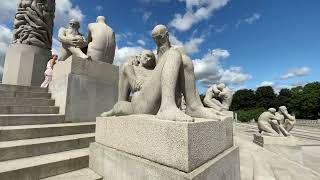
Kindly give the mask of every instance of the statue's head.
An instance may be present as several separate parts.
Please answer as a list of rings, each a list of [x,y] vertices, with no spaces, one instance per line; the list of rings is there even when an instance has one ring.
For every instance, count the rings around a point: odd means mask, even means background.
[[[221,83],[217,85],[218,90],[222,91],[226,86],[224,83]]]
[[[53,54],[51,58],[54,60],[57,60],[58,59],[58,55],[57,54]]]
[[[153,52],[149,50],[144,50],[141,54],[140,63],[142,66],[147,68],[154,69],[156,65],[156,60],[155,56]]]
[[[152,31],[152,36],[158,46],[160,46],[165,43],[169,41],[169,34],[165,25],[157,25],[157,27],[156,25]]]
[[[106,18],[103,16],[98,16],[96,20],[97,23],[106,23]]]
[[[268,111],[273,114],[277,113],[276,112],[276,109],[274,108],[269,108]]]
[[[283,114],[288,113],[286,106],[280,106],[279,109],[279,111]]]
[[[74,19],[71,19],[69,22],[70,27],[74,29],[79,29],[80,27],[80,22]]]

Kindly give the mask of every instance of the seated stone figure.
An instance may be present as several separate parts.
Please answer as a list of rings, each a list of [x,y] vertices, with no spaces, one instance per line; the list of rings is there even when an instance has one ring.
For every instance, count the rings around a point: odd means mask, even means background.
[[[272,108],[269,109],[269,110],[261,114],[258,119],[258,125],[259,133],[264,135],[279,136],[282,134],[285,136],[289,136],[290,135],[283,127],[280,123],[281,119],[282,118],[277,117],[276,114],[276,109]]]
[[[112,115],[119,116],[135,114],[147,114],[156,115],[157,118],[165,120],[192,122],[194,121],[193,117],[214,119],[217,120],[222,119],[214,109],[204,107],[201,101],[195,85],[195,80],[194,69],[192,61],[186,54],[176,48],[172,48],[169,39],[169,34],[166,27],[163,25],[158,25],[152,30],[152,35],[158,47],[157,54],[158,59],[156,67],[150,73],[150,78],[145,82],[143,84],[137,95],[133,96],[131,102],[120,100],[112,109],[112,113],[108,113],[102,114],[110,116]],[[176,100],[177,96],[182,93],[186,99],[186,112],[184,113],[177,107]],[[121,93],[121,91],[123,84],[128,85],[128,83],[120,82],[119,87]],[[126,81],[132,81],[131,84],[134,84],[130,77],[127,77]],[[126,74],[131,76],[131,72]]]
[[[232,101],[232,94],[229,88],[224,85],[226,84],[223,83],[219,83],[221,84],[211,86],[207,91],[205,95],[204,101],[204,105],[207,107],[209,107],[215,109],[219,111],[227,111],[231,105]]]
[[[69,28],[65,28],[63,27],[59,29],[58,37],[60,42],[61,42],[61,48],[59,61],[64,61],[72,55],[85,59],[90,59],[88,58],[90,57],[83,53],[81,49],[87,46],[87,42],[85,37],[79,32],[80,25],[79,21],[73,20],[72,18],[69,23]]]
[[[296,120],[294,116],[292,116],[289,114],[287,109],[286,106],[281,106],[276,114],[277,117],[281,119],[280,124],[281,122],[281,124],[287,132],[290,132],[293,128],[296,122]]]

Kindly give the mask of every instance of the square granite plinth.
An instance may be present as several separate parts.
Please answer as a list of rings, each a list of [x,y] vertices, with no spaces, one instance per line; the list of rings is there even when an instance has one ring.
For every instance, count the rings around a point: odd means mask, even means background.
[[[97,143],[92,143],[90,146],[90,156],[89,167],[99,175],[103,176],[104,180],[240,180],[240,176],[239,151],[238,147],[232,147],[226,150],[196,169],[189,173],[186,173],[170,167],[156,163],[146,159],[113,149]]]
[[[270,136],[266,136],[262,135],[259,133],[253,135],[254,137],[254,143],[258,144],[258,145],[263,147],[267,145],[273,145],[290,146],[297,146],[297,141],[295,137],[293,136],[284,137]]]
[[[46,69],[47,62],[51,56],[51,52],[49,49],[45,49],[38,47],[30,45],[22,44],[11,44],[8,49],[6,55],[3,74],[2,83],[5,84],[15,85],[28,86],[40,86],[44,78],[44,72]]]
[[[98,61],[90,61],[73,56],[65,61],[57,63],[54,68],[53,75],[53,79],[49,86],[49,90],[52,94],[52,96],[55,100],[55,105],[60,107],[60,114],[65,114],[65,120],[72,122],[95,121],[96,117],[100,115],[101,113],[111,109],[117,100],[118,94],[118,89],[119,69],[117,66]]]
[[[222,121],[216,121],[204,119],[196,119],[194,123],[189,123],[160,120],[151,115],[130,115],[132,116],[112,117],[98,117],[96,127],[96,142],[105,146],[137,156],[188,173],[194,170],[219,154],[233,146],[233,119],[229,118]]]

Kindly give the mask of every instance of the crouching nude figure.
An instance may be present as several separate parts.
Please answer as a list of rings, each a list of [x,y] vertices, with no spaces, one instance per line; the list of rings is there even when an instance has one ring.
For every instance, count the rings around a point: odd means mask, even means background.
[[[292,116],[289,114],[287,109],[286,106],[281,106],[276,114],[277,117],[281,119],[280,123],[284,128],[287,132],[290,132],[293,128],[296,122],[296,120],[294,116]]]
[[[156,115],[157,118],[165,120],[193,122],[193,117],[221,120],[216,110],[210,109],[203,106],[198,93],[196,89],[195,82],[194,67],[191,59],[179,50],[171,47],[169,39],[169,34],[166,27],[163,25],[158,25],[153,29],[152,34],[153,38],[157,45],[157,51],[158,61],[156,66],[150,73],[150,78],[142,84],[141,88],[137,94],[132,97],[131,102],[125,101],[121,98],[115,105],[112,110],[101,115],[106,116],[121,116],[135,114],[147,114]],[[187,108],[185,113],[179,110],[176,103],[177,94],[181,94],[182,93],[186,100],[186,104]],[[123,89],[122,85],[122,81],[129,81],[133,82],[128,75],[131,76],[133,73],[120,74],[120,79],[119,90]]]
[[[217,85],[215,84],[208,89],[205,95],[204,102],[205,106],[211,108],[215,109],[219,111],[225,111],[229,110],[230,107],[232,102],[232,95],[231,90],[223,83],[221,83]]]
[[[264,135],[277,136],[281,136],[282,133],[285,136],[290,136],[290,135],[280,123],[281,119],[280,117],[276,116],[276,109],[272,108],[269,109],[269,110],[261,114],[258,119],[258,125],[259,133]]]

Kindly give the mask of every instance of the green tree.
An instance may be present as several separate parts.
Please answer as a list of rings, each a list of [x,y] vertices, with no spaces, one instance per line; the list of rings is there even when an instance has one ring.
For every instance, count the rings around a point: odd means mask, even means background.
[[[233,100],[230,108],[232,111],[243,110],[248,110],[253,108],[256,107],[255,95],[253,90],[245,89],[241,89],[243,90],[238,90],[233,96]]]
[[[277,95],[276,102],[276,107],[279,107],[285,105],[283,106],[288,106],[290,102],[291,96],[292,98],[292,93],[290,89],[284,88],[286,89],[281,89],[278,96]]]
[[[270,86],[263,86],[258,88],[255,93],[256,99],[257,107],[262,107],[266,109],[277,106],[276,105],[276,101],[275,103],[276,97],[276,95],[272,87]]]

